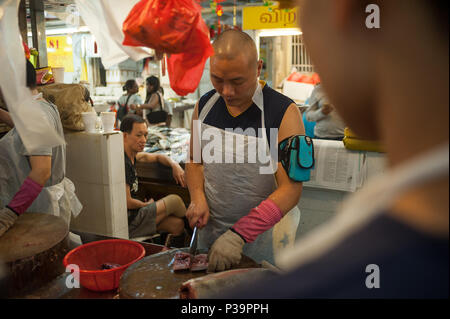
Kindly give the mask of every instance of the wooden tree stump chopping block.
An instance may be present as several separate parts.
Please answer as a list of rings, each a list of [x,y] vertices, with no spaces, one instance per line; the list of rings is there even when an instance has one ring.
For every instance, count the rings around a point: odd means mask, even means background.
[[[4,234],[0,238],[0,263],[4,263],[6,270],[6,279],[2,280],[6,283],[6,297],[15,297],[31,291],[38,288],[47,283],[65,271],[62,261],[69,250],[69,232],[68,227],[62,218],[47,214],[37,213],[24,213],[18,218],[13,226]]]

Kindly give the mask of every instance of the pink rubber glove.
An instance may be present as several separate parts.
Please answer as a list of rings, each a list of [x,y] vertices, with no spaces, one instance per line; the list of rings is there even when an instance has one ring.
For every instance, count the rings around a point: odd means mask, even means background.
[[[25,212],[41,192],[43,187],[38,183],[32,180],[31,178],[27,177],[18,191],[10,202],[7,206],[19,215]]]
[[[244,239],[246,243],[250,243],[254,241],[257,237],[259,235],[271,228],[283,218],[283,214],[279,207],[270,199],[266,199],[257,207],[252,209],[249,214],[243,217],[233,225],[232,230],[240,235]]]

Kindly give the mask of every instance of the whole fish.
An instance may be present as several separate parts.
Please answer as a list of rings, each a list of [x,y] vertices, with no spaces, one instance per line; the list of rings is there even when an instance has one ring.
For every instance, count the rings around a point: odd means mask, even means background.
[[[271,270],[263,268],[245,268],[243,269],[236,269],[212,274],[197,278],[191,279],[183,283],[179,290],[180,299],[201,299],[214,297],[216,296],[225,290],[232,288],[246,281],[256,280],[265,274],[272,273]]]

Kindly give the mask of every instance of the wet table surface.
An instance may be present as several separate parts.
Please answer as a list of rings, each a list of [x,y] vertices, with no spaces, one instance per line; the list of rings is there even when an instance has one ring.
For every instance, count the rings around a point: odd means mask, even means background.
[[[179,251],[188,252],[189,248],[183,248],[181,249],[174,249],[145,257],[129,267],[123,274],[120,281],[120,298],[145,299],[177,299],[179,296],[179,289],[183,283],[191,279],[206,276],[207,274],[206,270],[193,272],[189,270],[177,271],[173,271],[172,266],[175,254]],[[247,256],[243,256],[239,265],[232,269],[249,268],[258,268],[260,266]]]

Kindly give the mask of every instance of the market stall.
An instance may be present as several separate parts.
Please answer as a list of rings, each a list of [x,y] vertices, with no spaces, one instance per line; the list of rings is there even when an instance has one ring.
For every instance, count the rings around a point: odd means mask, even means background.
[[[89,85],[58,83],[56,73],[48,67],[41,70],[38,89],[46,99],[56,104],[60,112],[67,145],[66,176],[72,180],[83,207],[78,215],[71,220],[69,229],[61,234],[53,244],[16,260],[37,256],[46,256],[53,253],[55,264],[31,264],[32,270],[41,271],[52,268],[45,280],[28,289],[15,291],[7,297],[42,298],[108,298],[177,297],[181,285],[195,277],[206,277],[206,272],[175,274],[167,264],[176,256],[177,250],[162,251],[169,248],[151,242],[148,238],[140,242],[145,249],[145,258],[133,265],[125,273],[121,289],[116,288],[107,292],[94,292],[82,287],[68,287],[67,281],[71,274],[60,267],[62,258],[72,248],[107,239],[129,239],[128,231],[123,135],[120,131],[107,128],[98,115],[109,110],[110,105],[116,103],[122,92],[121,84],[129,78],[137,78],[142,70],[140,62],[131,61],[135,55],[124,50],[120,41],[118,46],[122,55],[115,66],[111,60],[104,59],[110,64],[105,72],[107,87]],[[303,212],[302,224],[297,233],[297,237],[302,236],[318,224],[317,212],[321,213],[321,223],[331,217],[336,207],[344,197],[360,188],[371,175],[383,170],[383,156],[368,152],[347,150],[341,142],[314,140],[316,165],[309,182],[305,183],[301,201],[297,205]],[[148,126],[148,136],[143,152],[155,154],[164,154],[184,168],[188,153],[192,112],[197,100],[193,98],[174,98],[171,102],[174,116],[172,126]],[[277,63],[273,56],[269,57],[269,47],[260,44],[267,37],[298,34],[298,30],[290,29],[297,24],[296,11],[281,10],[268,6],[252,6],[243,10],[244,28],[255,37],[259,48],[266,49],[260,52],[266,63],[266,79],[277,87],[282,75],[268,72]],[[138,197],[160,199],[169,194],[178,194],[187,207],[191,201],[188,189],[176,184],[171,169],[158,163],[138,163],[136,167],[139,180]],[[66,53],[73,49],[65,37],[48,37],[47,45],[55,50],[40,56],[39,63],[46,64],[45,58],[57,68],[61,60],[75,68],[77,63],[70,62]],[[84,43],[89,46],[84,53],[88,59],[97,59],[102,55],[98,52],[91,52],[98,44],[88,38]],[[154,287],[150,281],[153,275],[166,284],[171,282],[169,291]],[[243,261],[237,268],[261,268],[260,264],[244,256]],[[136,50],[139,58],[156,58],[155,52]],[[186,95],[186,81],[176,82],[173,88]],[[114,23],[120,26],[126,17],[122,12],[120,19],[116,16]],[[88,86],[92,91],[93,108],[86,94]],[[34,245],[33,242],[19,243],[14,241],[12,251],[19,245]],[[160,75],[165,70],[159,63],[156,72]],[[86,70],[80,72],[87,76],[96,72]],[[284,62],[280,69],[286,70],[288,65]],[[143,287],[136,284],[144,281],[147,285]],[[95,120],[88,123],[88,114]],[[156,272],[151,268],[155,265],[159,267]],[[203,55],[200,64],[206,62]],[[87,68],[87,64],[81,64],[81,68]],[[112,60],[110,51],[107,55]],[[202,73],[195,71],[196,76]]]

